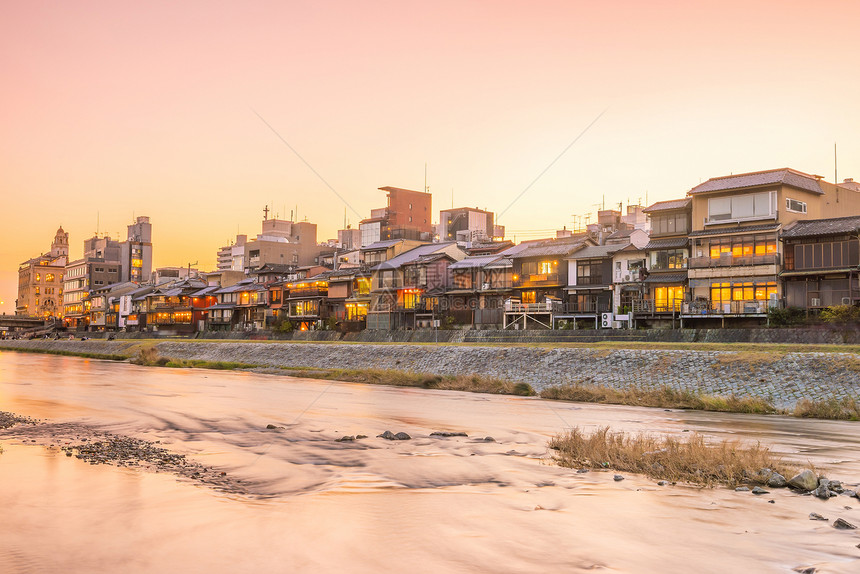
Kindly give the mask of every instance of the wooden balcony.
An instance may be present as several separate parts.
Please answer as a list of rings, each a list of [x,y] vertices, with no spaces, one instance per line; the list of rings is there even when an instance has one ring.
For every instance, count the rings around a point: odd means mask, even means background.
[[[562,286],[560,275],[557,273],[552,273],[550,274],[524,275],[519,277],[513,281],[513,288],[543,287]]]

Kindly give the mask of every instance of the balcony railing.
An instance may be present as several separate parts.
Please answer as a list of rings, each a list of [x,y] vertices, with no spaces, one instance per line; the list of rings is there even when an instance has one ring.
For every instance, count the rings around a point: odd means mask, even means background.
[[[552,312],[554,307],[553,302],[529,303],[522,303],[515,301],[505,301],[505,311],[515,313],[545,313]]]
[[[288,292],[287,298],[312,297],[324,297],[328,295],[328,287],[321,287],[318,286],[314,287],[294,287],[289,289]]]
[[[602,275],[594,275],[590,276],[577,276],[576,281],[576,285],[602,285],[609,284],[604,282]]]
[[[768,310],[772,305],[770,301],[764,300],[747,300],[745,301],[716,302],[700,301],[684,303],[682,311],[684,314],[695,315],[756,315],[767,314]]]
[[[515,301],[505,301],[505,311],[509,313],[542,313],[565,314],[591,314],[611,311],[609,303],[602,303],[595,301],[573,302],[551,301],[547,301],[539,303],[522,303]]]
[[[560,277],[558,273],[553,273],[551,274],[523,275],[513,281],[513,287],[530,287],[553,286],[560,285]]]
[[[708,257],[696,257],[690,259],[690,268],[712,268],[763,265],[772,265],[780,263],[780,255],[777,253],[770,253],[770,254],[735,256],[728,253],[716,258]]]
[[[672,312],[679,313],[683,311],[685,303],[681,300],[655,302],[654,300],[636,299],[631,302],[631,311],[634,313],[668,313]]]

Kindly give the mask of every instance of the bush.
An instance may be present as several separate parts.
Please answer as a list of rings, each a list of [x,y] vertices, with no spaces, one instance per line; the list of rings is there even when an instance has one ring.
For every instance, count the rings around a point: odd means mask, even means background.
[[[831,323],[843,323],[860,322],[860,307],[849,305],[839,305],[828,307],[822,310],[819,316],[824,322]]]
[[[788,307],[784,308],[772,307],[768,309],[769,324],[776,327],[799,325],[807,322],[807,316],[806,312],[803,308],[795,307]]]

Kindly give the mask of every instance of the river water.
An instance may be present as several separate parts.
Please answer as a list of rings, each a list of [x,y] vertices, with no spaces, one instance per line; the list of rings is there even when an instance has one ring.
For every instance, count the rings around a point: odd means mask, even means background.
[[[615,483],[611,472],[578,473],[551,465],[545,443],[556,433],[571,426],[666,433],[701,432],[711,437],[761,441],[788,458],[813,464],[828,475],[854,485],[860,478],[860,441],[856,423],[551,402],[539,399],[340,383],[254,373],[154,368],[78,358],[0,352],[0,410],[154,441],[227,475],[238,488],[224,490],[168,473],[90,464],[57,450],[58,438],[6,431],[0,463],[0,572],[557,572],[789,572],[798,567],[816,567],[818,572],[860,572],[860,531],[842,531],[829,526],[838,516],[860,525],[860,501],[841,496],[827,502],[777,489],[763,497],[726,490],[675,486],[661,487],[640,476]],[[386,430],[408,432],[412,441],[388,441],[375,436]],[[431,438],[432,431],[463,431],[469,437]],[[367,439],[339,444],[336,437],[366,434]],[[810,511],[825,515],[831,522],[809,521]]]

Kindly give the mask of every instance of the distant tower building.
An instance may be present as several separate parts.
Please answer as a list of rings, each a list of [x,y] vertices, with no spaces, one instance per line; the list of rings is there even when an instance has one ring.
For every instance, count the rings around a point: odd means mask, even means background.
[[[59,227],[52,244],[50,255],[57,258],[62,257],[68,257],[69,249],[69,237],[68,233],[64,231],[62,227]]]
[[[360,222],[361,247],[365,247],[380,240],[403,239],[430,241],[433,230],[432,221],[432,197],[430,193],[392,187],[382,187],[378,189],[387,192],[387,207],[371,210],[371,217]]]
[[[474,208],[458,208],[440,211],[440,216],[438,229],[440,241],[457,241],[464,237],[467,243],[492,240],[495,234],[494,213]]]
[[[149,216],[138,216],[134,223],[127,227],[127,240],[120,244],[121,277],[120,282],[131,281],[141,283],[149,280],[152,272],[152,227]]]
[[[337,245],[339,249],[350,251],[361,248],[361,230],[349,227],[348,227],[345,229],[338,230],[338,236]]]
[[[50,252],[24,262],[19,267],[19,274],[18,297],[16,304],[16,314],[35,317],[61,317],[63,313],[62,301],[64,269],[67,261],[69,248],[68,233],[61,227],[57,230]]]

